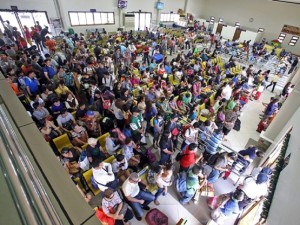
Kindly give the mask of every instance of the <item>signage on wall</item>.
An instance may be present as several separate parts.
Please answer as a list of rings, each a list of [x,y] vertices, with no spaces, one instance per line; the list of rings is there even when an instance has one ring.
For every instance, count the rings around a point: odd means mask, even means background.
[[[96,9],[90,9],[90,12],[96,12]]]
[[[11,6],[12,11],[18,11],[18,7],[16,6]]]
[[[284,33],[290,34],[293,35],[300,36],[300,28],[298,27],[288,25],[284,25],[281,32]]]

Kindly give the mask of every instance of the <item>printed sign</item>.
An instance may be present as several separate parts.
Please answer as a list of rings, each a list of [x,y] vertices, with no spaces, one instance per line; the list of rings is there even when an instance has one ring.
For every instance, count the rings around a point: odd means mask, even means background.
[[[281,32],[293,35],[300,36],[300,28],[298,27],[296,27],[288,25],[284,25]]]

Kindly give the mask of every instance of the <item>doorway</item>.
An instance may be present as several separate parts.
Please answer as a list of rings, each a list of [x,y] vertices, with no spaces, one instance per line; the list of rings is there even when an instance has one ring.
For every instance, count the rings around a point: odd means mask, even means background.
[[[224,25],[222,24],[218,24],[217,28],[215,33],[219,33],[221,35],[222,30]]]
[[[148,12],[134,12],[135,18],[135,30],[146,30],[146,26],[149,30],[151,23],[151,21],[152,13]]]
[[[239,39],[242,31],[240,28],[236,28],[232,41],[235,41]]]

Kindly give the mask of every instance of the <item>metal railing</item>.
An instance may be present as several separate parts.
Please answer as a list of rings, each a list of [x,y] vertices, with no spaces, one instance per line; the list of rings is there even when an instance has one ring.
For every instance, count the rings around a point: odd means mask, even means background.
[[[11,195],[17,210],[18,210],[19,216],[23,224],[34,225],[50,224],[55,225],[63,224],[59,217],[33,167],[26,153],[21,145],[12,123],[10,122],[13,121],[7,117],[8,113],[4,105],[0,105],[0,167],[3,173]]]

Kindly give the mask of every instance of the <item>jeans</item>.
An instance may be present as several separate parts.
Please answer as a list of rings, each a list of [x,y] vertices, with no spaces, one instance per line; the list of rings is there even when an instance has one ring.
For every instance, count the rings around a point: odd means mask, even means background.
[[[140,200],[144,200],[144,204],[142,206],[140,203],[134,202],[130,202],[130,204],[135,213],[136,216],[138,217],[142,217],[144,213],[142,207],[147,206],[153,201],[155,200],[155,196],[149,192],[143,191],[141,189],[137,196],[133,197]]]
[[[208,175],[207,180],[208,183],[215,183],[218,179],[220,175],[220,171],[216,169],[213,168],[210,174]]]
[[[163,165],[170,161],[171,157],[172,156],[163,152],[161,152],[161,157],[159,163],[161,165]]]
[[[133,218],[133,214],[130,209],[127,209],[127,210],[124,216],[124,222],[127,222]],[[115,225],[122,225],[124,224],[122,220],[115,220]]]
[[[160,195],[163,194],[164,196],[163,192],[164,194],[164,188],[162,188],[158,187],[158,189],[155,195],[155,200],[157,200]]]
[[[185,204],[189,202],[193,197],[195,193],[195,192],[191,194],[190,194],[187,192],[182,192],[181,195],[182,193],[182,197],[179,202],[182,204]]]

